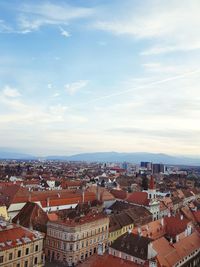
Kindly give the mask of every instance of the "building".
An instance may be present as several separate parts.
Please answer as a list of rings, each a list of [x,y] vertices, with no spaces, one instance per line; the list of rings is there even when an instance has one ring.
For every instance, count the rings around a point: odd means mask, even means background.
[[[113,243],[116,239],[125,233],[133,229],[133,225],[134,226],[132,218],[130,217],[128,213],[124,212],[123,213],[117,214],[113,214],[109,216],[110,223],[109,224],[109,244]]]
[[[124,260],[127,260],[143,266],[148,262],[150,264],[147,266],[155,266],[157,265],[152,265],[151,262],[154,263],[154,258],[156,257],[157,253],[152,246],[152,239],[138,235],[133,234],[129,232],[123,235],[116,240],[112,243],[109,249],[109,254],[115,256]]]
[[[164,165],[160,163],[161,164],[153,164],[152,170],[154,175],[155,174],[164,173],[165,171],[165,166]]]
[[[49,261],[56,261],[68,264],[68,266],[73,266],[77,264],[77,263],[86,259],[92,255],[98,252],[98,254],[103,254],[108,242],[109,218],[103,214],[94,212],[88,214],[84,216],[79,216],[73,219],[65,218],[67,219],[61,219],[57,221],[47,223],[47,233],[45,247],[45,252],[46,256]]]
[[[174,243],[169,242],[166,238],[163,237],[154,241],[152,247],[153,245],[153,248],[157,253],[156,259],[158,264],[157,266],[174,267],[181,267],[179,266],[188,267],[196,267],[200,266],[200,238],[199,233],[195,232],[192,233],[192,234],[184,236],[186,237]]]
[[[149,184],[149,189],[145,191],[141,192],[133,192],[132,195],[131,193],[127,199],[128,202],[136,205],[145,207],[147,209],[151,212],[153,221],[154,220],[156,220],[159,218],[160,214],[160,202],[157,198],[155,185],[153,176],[151,176]]]
[[[152,163],[150,162],[141,162],[140,166],[142,167],[140,168],[146,168],[148,170],[152,170]]]
[[[43,243],[44,235],[39,232],[27,229],[18,225],[6,222],[7,221],[0,221],[0,267],[40,267],[44,266]]]

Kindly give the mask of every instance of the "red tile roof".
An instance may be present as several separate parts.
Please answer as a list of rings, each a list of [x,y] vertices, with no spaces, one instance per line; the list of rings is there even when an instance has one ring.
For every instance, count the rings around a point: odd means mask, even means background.
[[[44,237],[41,233],[29,230],[20,226],[18,226],[14,224],[8,224],[8,222],[6,227],[0,227],[0,251],[9,249],[13,247],[19,246],[22,244],[28,243],[33,241],[37,239],[40,239]]]
[[[148,206],[149,204],[148,194],[145,192],[132,192],[134,193],[130,194],[127,200],[129,202],[130,202],[140,205]]]
[[[189,220],[184,218],[182,219],[180,219],[180,216],[175,216],[177,217],[172,216],[170,217],[166,217],[165,216],[164,221],[166,225],[166,232],[168,236],[172,237],[176,237],[176,235],[181,233],[184,232],[187,227],[188,223],[190,222]]]
[[[109,192],[116,198],[119,199],[123,199],[123,200],[127,198],[127,192],[122,190],[119,190],[113,189]]]
[[[56,221],[55,222],[56,224],[67,225],[65,226],[70,226],[75,227],[73,226],[80,225],[90,223],[90,222],[99,220],[104,219],[108,218],[107,219],[109,223],[109,221],[108,217],[104,214],[100,213],[94,213],[96,214],[90,213],[88,213],[88,214],[82,217],[74,218],[76,219],[72,219],[66,218],[68,219],[62,219],[60,218]]]
[[[78,266],[79,267],[89,267],[87,266],[94,267],[137,267],[142,266],[133,262],[121,259],[108,254],[104,254],[103,256],[95,255],[91,257],[86,261]],[[143,265],[146,266],[148,265]]]
[[[197,223],[200,224],[200,210],[193,212],[193,215]]]

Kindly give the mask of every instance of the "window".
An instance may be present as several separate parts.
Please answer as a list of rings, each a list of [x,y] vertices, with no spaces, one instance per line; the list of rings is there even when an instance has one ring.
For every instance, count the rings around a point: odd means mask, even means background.
[[[34,264],[37,264],[38,260],[37,257],[35,257],[34,262]]]
[[[9,253],[9,260],[12,260],[13,254],[11,253]]]
[[[35,246],[35,251],[38,251],[38,245]]]
[[[28,261],[26,261],[25,260],[24,267],[28,267]]]
[[[20,263],[19,262],[16,266],[16,267],[20,267]]]
[[[26,248],[26,250],[25,254],[28,255],[29,253],[29,248]]]
[[[18,253],[18,257],[21,257],[21,250],[19,250]]]
[[[74,250],[73,249],[73,245],[71,243],[70,245],[70,251]]]
[[[5,256],[0,256],[0,263],[3,263],[4,257]]]

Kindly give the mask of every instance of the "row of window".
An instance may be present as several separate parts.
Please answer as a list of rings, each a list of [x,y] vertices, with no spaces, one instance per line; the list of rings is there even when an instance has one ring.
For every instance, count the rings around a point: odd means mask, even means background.
[[[105,235],[99,236],[96,238],[80,242],[76,242],[75,244],[69,244],[61,241],[57,241],[48,239],[46,240],[46,244],[56,248],[68,251],[75,251],[80,249],[81,248],[87,247],[89,245],[95,244],[97,242],[103,241],[106,237],[107,239],[107,234]]]
[[[25,264],[19,263],[17,263],[16,267],[29,267],[29,263],[27,259],[24,263]],[[34,265],[38,264],[38,257],[35,257],[34,260]],[[3,263],[4,261],[4,256],[0,256],[0,263]],[[10,253],[9,256],[9,260],[13,259],[12,258],[12,255],[10,259],[10,255],[13,253]],[[32,267],[32,264],[31,265]]]
[[[58,238],[62,238],[66,240],[71,240],[71,241],[79,239],[81,239],[92,236],[105,231],[108,230],[108,226],[106,224],[105,228],[104,226],[94,230],[88,231],[79,235],[80,234],[74,234],[64,233],[60,231],[57,231],[53,229],[48,229],[48,235],[51,236]]]
[[[110,233],[110,237],[116,237],[120,235],[125,232],[127,232],[127,231],[132,229],[134,227],[132,226],[127,226],[117,231],[113,232]]]
[[[22,250],[18,250],[17,253],[16,257],[19,258],[22,256]],[[13,260],[13,254],[15,253],[9,253],[8,255],[8,259],[9,261]],[[29,247],[28,246],[25,250],[25,255],[29,255],[30,251]],[[5,259],[5,258],[4,256],[0,256],[0,263],[3,263]],[[39,247],[37,244],[35,247],[35,251],[36,253],[39,249]]]

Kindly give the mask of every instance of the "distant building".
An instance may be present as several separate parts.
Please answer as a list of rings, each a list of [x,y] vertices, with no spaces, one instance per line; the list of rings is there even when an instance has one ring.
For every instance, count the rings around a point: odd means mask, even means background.
[[[146,168],[148,170],[152,170],[152,162],[141,162],[140,166],[142,167],[140,168]]]
[[[43,243],[44,235],[39,232],[30,230],[15,224],[9,223],[4,221],[0,221],[0,266],[3,267],[40,267],[44,266]]]
[[[108,237],[109,221],[108,217],[102,214],[98,213],[92,213],[84,216],[80,216],[74,219],[65,218],[65,219],[47,223],[47,234],[46,239],[45,252],[46,256],[49,261],[56,261],[68,264],[68,266],[74,266],[79,262],[84,260],[96,253],[103,254],[107,245],[108,241]]]
[[[163,172],[165,172],[165,168],[164,164],[153,164],[152,169],[153,174],[165,173]]]

